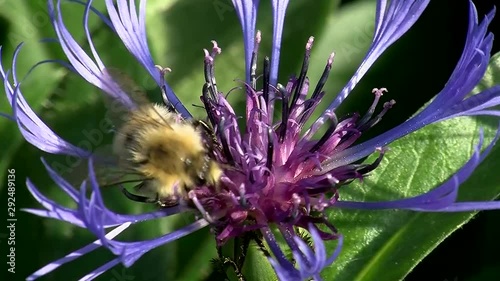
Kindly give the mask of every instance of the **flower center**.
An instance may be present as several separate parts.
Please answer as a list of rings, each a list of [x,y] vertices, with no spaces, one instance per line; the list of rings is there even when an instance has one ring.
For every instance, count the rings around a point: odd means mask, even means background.
[[[238,117],[223,95],[217,89],[214,68],[214,59],[221,51],[215,41],[211,52],[205,51],[205,82],[202,98],[209,120],[215,129],[221,149],[214,152],[215,158],[224,169],[224,174],[218,187],[210,188],[206,187],[189,191],[190,198],[201,213],[219,230],[218,240],[221,244],[230,238],[272,223],[306,227],[310,223],[325,225],[331,231],[320,233],[324,239],[336,239],[336,229],[324,219],[323,211],[334,204],[338,198],[338,189],[356,179],[361,179],[380,164],[385,149],[379,148],[380,157],[371,164],[352,163],[338,167],[332,164],[332,156],[353,145],[365,131],[377,124],[390,108],[396,103],[392,100],[383,104],[382,110],[376,114],[378,104],[386,89],[373,89],[374,101],[363,116],[355,113],[339,119],[334,112],[327,112],[328,120],[323,124],[317,122],[303,133],[305,125],[325,94],[323,88],[328,78],[333,63],[334,53],[330,55],[322,75],[308,99],[309,81],[307,74],[313,41],[312,36],[307,42],[302,68],[298,77],[292,76],[285,85],[271,85],[269,81],[270,65],[268,56],[263,61],[262,88],[258,89],[256,72],[258,47],[260,43],[260,33],[258,31],[252,58],[250,83],[244,83],[247,98],[246,111],[246,128],[241,132],[237,122]],[[274,110],[277,103],[281,108],[281,120],[273,121]],[[322,125],[326,127],[323,134],[317,137],[313,133]]]

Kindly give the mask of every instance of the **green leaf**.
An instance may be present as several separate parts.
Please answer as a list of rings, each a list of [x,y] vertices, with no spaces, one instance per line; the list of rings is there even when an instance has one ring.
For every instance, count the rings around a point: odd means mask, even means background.
[[[426,213],[398,210],[371,211],[367,210],[335,210],[330,212],[329,217],[345,237],[344,248],[338,260],[322,273],[327,280],[401,280],[428,254],[447,237],[466,223],[476,214],[475,212],[459,213]],[[497,126],[488,120],[461,117],[426,127],[391,144],[389,151],[379,167],[362,183],[354,183],[340,191],[341,199],[365,202],[395,200],[422,194],[430,190],[446,180],[452,175],[469,159],[474,147],[477,143],[479,127],[484,128],[486,137],[485,144],[490,142]],[[459,202],[494,200],[500,193],[500,176],[494,167],[500,166],[500,149],[497,145],[483,163],[478,167],[474,173],[459,189]],[[498,83],[499,72],[498,63],[500,56],[496,55],[492,59],[486,75],[475,92]],[[371,156],[366,162],[374,161],[375,156]],[[333,251],[334,245],[328,245],[329,250]]]
[[[498,52],[491,57],[490,60],[487,70],[483,78],[480,83],[476,86],[472,92],[474,94],[476,94],[482,91],[492,87],[492,86],[499,85],[500,81],[500,52]]]
[[[401,280],[433,249],[443,240],[471,218],[475,213],[435,214],[396,210],[373,211],[367,210],[335,210],[330,213],[329,218],[346,237],[341,255],[334,265],[324,271],[325,279],[346,280],[387,280]],[[362,184],[356,183],[341,191],[341,200],[376,201],[394,200],[421,194],[442,183],[467,160],[477,139],[478,122],[468,118],[462,118],[429,126],[392,144],[389,151],[379,167]],[[472,178],[460,187],[460,200],[491,200],[500,193],[499,177],[492,173],[491,166],[499,163],[500,149],[496,149],[481,166]],[[491,177],[485,176],[487,172]]]
[[[252,240],[246,256],[245,263],[243,269],[243,274],[248,281],[273,281],[277,280],[276,274],[273,269],[266,256],[262,252],[256,242]]]

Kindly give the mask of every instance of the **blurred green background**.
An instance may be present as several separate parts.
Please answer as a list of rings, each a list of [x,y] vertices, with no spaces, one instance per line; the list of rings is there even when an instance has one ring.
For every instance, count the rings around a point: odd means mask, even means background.
[[[395,99],[397,104],[376,127],[363,137],[368,138],[391,128],[408,118],[443,87],[461,53],[467,24],[468,1],[445,0],[432,2],[414,27],[381,57],[339,110],[338,116],[357,111],[363,113],[372,102],[371,88],[386,87],[390,92],[383,99]],[[147,8],[147,28],[150,47],[155,63],[172,68],[173,72],[167,75],[167,81],[194,114],[200,118],[202,112],[191,104],[198,104],[203,80],[203,48],[211,48],[210,40],[217,40],[223,54],[217,58],[216,69],[219,89],[225,92],[240,84],[235,79],[244,80],[243,48],[240,27],[229,0],[191,0],[187,1],[149,0]],[[43,156],[51,165],[64,171],[64,176],[76,181],[83,168],[76,159],[42,153],[24,141],[14,123],[1,118],[0,129],[2,155],[0,159],[0,202],[7,202],[6,173],[8,168],[16,169],[16,275],[6,273],[6,280],[21,280],[39,268],[93,241],[94,237],[86,231],[57,221],[44,219],[22,212],[20,208],[39,208],[25,187],[25,179],[29,177],[47,196],[70,207],[76,206],[56,188],[38,159]],[[284,84],[287,76],[299,70],[305,44],[309,36],[316,36],[309,76],[312,83],[318,79],[330,52],[336,51],[335,63],[328,83],[326,101],[330,101],[351,76],[361,61],[370,43],[373,24],[375,1],[296,0],[290,3],[285,25],[279,81]],[[80,144],[86,133],[96,129],[105,111],[101,93],[58,65],[50,64],[37,68],[25,81],[21,91],[40,117],[57,133],[74,144]],[[500,211],[480,214],[445,240],[407,276],[405,280],[494,280],[500,278],[499,235]],[[207,280],[211,273],[209,259],[216,256],[214,242],[207,228],[176,242],[152,251],[128,269],[118,266],[102,275],[99,280]],[[21,80],[29,68],[40,60],[65,57],[56,43],[40,43],[41,39],[54,37],[44,0],[0,0],[0,41],[4,68],[9,68],[14,48],[21,42],[26,42],[18,60],[18,76]],[[106,65],[122,69],[147,91],[152,100],[159,101],[159,94],[153,83],[120,43],[96,16],[91,16],[90,30],[99,53]],[[75,280],[114,257],[105,250],[98,250],[64,266],[40,280]],[[178,216],[167,220],[140,224],[119,238],[130,241],[152,238],[176,229],[191,218]],[[82,27],[83,6],[63,1],[62,7],[64,21],[78,42],[88,49]],[[272,29],[270,4],[262,0],[257,26],[263,33],[261,56],[270,54],[270,40]],[[116,190],[104,190],[104,195],[111,209],[123,212],[138,213],[151,208],[130,202]],[[0,261],[2,272],[6,272],[6,229],[0,231]],[[243,109],[244,98],[237,90],[229,99],[238,111]],[[477,1],[480,18],[494,6],[493,1]],[[11,112],[6,98],[0,100],[0,112]],[[95,1],[94,7],[104,11],[103,1]],[[2,210],[0,220],[6,221],[6,212]],[[112,136],[104,133],[105,144]],[[348,233],[349,229],[339,227],[339,231]],[[493,53],[500,49],[497,41]],[[498,19],[491,26],[498,27]]]

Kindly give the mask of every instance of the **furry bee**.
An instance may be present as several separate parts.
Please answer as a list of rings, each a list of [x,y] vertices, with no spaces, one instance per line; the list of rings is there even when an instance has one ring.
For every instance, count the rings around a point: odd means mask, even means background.
[[[216,145],[214,132],[209,125],[202,121],[193,119],[189,120],[183,119],[180,115],[165,105],[155,104],[148,101],[145,93],[141,92],[130,80],[117,73],[107,70],[110,75],[129,96],[137,103],[138,107],[125,113],[121,118],[121,124],[117,128],[113,142],[113,152],[117,159],[117,166],[124,174],[129,173],[139,176],[141,181],[135,188],[139,195],[130,192],[122,188],[125,195],[131,200],[149,203],[157,203],[163,206],[172,206],[178,204],[180,198],[186,198],[188,190],[204,184],[216,186],[222,174],[222,170],[216,161],[211,156]]]

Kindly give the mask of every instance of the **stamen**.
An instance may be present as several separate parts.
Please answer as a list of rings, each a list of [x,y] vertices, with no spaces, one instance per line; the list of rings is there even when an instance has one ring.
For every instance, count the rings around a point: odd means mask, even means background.
[[[204,70],[205,80],[208,85],[208,90],[211,95],[213,100],[217,100],[216,98],[218,93],[214,73],[214,58],[209,54],[208,50],[204,49],[203,50],[205,55],[204,64]]]
[[[307,192],[309,196],[314,195],[332,191],[332,189],[334,189],[339,185],[340,181],[340,180],[335,177],[330,173],[329,173],[325,175],[325,178],[328,182],[328,184],[311,188],[307,188]]]
[[[383,147],[380,147],[376,148],[376,151],[380,153],[378,158],[372,163],[365,166],[358,170],[356,171],[358,172],[362,175],[364,175],[374,170],[381,162],[383,158],[385,153],[388,149]]]
[[[301,199],[299,195],[295,193],[293,193],[292,196],[293,208],[291,214],[292,219],[294,220],[298,218],[299,214],[299,206],[300,208]]]
[[[327,109],[324,113],[324,118],[321,118],[319,119],[311,125],[311,126],[305,133],[303,139],[307,141],[308,141],[313,137],[320,127],[322,127],[325,122],[326,118],[330,118],[331,116],[335,115],[334,111],[330,110]]]
[[[240,200],[239,200],[241,208],[242,207],[247,207],[248,205],[245,195],[246,193],[245,185],[243,183],[239,185],[239,189],[238,187],[239,195]]]
[[[365,124],[368,120],[370,120],[373,114],[380,99],[384,92],[388,92],[386,88],[377,89],[379,88],[374,88],[372,91],[373,94],[375,94],[375,97],[373,102],[369,109],[359,122],[358,124],[361,126]]]
[[[296,85],[295,86],[295,92],[294,92],[291,104],[292,107],[295,106],[305,81],[308,69],[312,46],[314,41],[314,37],[311,36],[308,41],[306,45],[306,51],[304,57],[300,75]]]
[[[325,133],[320,139],[310,150],[311,153],[316,151],[320,149],[326,142],[336,130],[338,124],[338,120],[335,114],[333,113],[330,117],[331,123],[329,127]]]
[[[208,212],[204,209],[203,205],[199,201],[194,191],[195,190],[190,190],[188,194],[189,197],[195,205],[204,219],[210,223],[214,223],[214,221]]]
[[[334,205],[337,201],[338,201],[339,197],[338,189],[337,188],[334,192],[334,193],[331,197],[329,201],[330,206]]]
[[[326,83],[327,80],[331,71],[335,54],[335,53],[332,52],[329,57],[326,65],[322,75],[316,86],[316,87],[312,95],[312,99],[315,99],[319,94]]]
[[[268,128],[268,141],[267,154],[266,167],[270,170],[265,172],[266,175],[269,175],[270,172],[268,171],[272,171],[273,166],[273,162],[274,144],[274,136],[272,128]]]
[[[263,94],[264,100],[267,107],[269,100],[269,93],[270,69],[270,61],[269,57],[266,56],[264,59],[263,68]]]
[[[326,65],[322,75],[315,88],[312,95],[310,100],[305,105],[304,109],[304,113],[308,112],[308,113],[302,115],[300,120],[299,122],[300,124],[305,123],[305,119],[312,114],[309,111],[312,107],[315,102],[315,101],[319,96],[322,91],[322,90],[328,79],[330,72],[332,68],[334,57],[335,54],[332,52],[329,57]]]
[[[226,136],[223,131],[222,129],[226,127],[224,127],[225,123],[225,119],[226,118],[222,117],[219,124],[218,128],[220,128],[219,132],[219,136],[221,143],[224,155],[230,165],[234,165],[234,159],[229,149],[229,147]]]
[[[256,83],[256,74],[258,55],[258,50],[260,45],[261,39],[261,32],[259,31],[257,31],[255,39],[254,49],[252,53],[251,64],[251,72],[250,76],[251,78],[252,88],[255,89],[257,88]]]
[[[202,91],[202,95],[201,99],[204,105],[206,112],[207,112],[207,116],[211,123],[213,127],[216,127],[217,123],[216,118],[214,114],[213,106],[210,102],[209,91],[209,87],[207,83],[206,82],[203,86]]]
[[[161,83],[161,87],[162,100],[165,106],[169,108],[169,110],[173,111],[174,112],[176,111],[175,106],[177,105],[173,105],[168,99],[166,92],[165,76],[167,72],[171,72],[171,69],[167,67],[165,67],[165,68],[159,65],[155,65],[155,68],[157,68],[159,72]]]
[[[222,53],[220,52],[222,51],[220,47],[218,47],[218,43],[214,40],[212,40],[211,43],[213,44],[212,51],[211,55],[214,60],[216,56]]]
[[[314,209],[317,211],[322,212],[326,208],[329,206],[329,200],[327,200],[324,193],[321,193],[319,197],[316,201],[314,205]]]
[[[305,212],[308,216],[310,214],[311,208],[311,202],[310,198],[307,193],[307,189],[306,191],[305,189],[301,191],[303,199],[304,199],[305,207]]]
[[[372,119],[368,122],[360,127],[360,130],[364,130],[368,128],[372,127],[381,121],[382,117],[386,114],[389,109],[392,108],[395,103],[396,103],[395,100],[391,100],[388,102],[384,103],[383,108],[383,109],[376,117]]]
[[[249,180],[251,184],[254,184],[256,181],[254,175],[254,170],[250,170],[249,176]]]
[[[282,97],[282,119],[279,130],[280,135],[278,140],[282,143],[286,134],[289,114],[289,98],[288,93],[285,87],[278,83],[277,88],[280,92]]]

